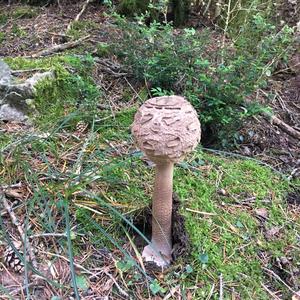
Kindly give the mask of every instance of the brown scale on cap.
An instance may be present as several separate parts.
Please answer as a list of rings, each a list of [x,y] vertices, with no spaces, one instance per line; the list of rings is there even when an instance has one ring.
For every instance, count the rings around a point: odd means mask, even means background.
[[[132,128],[132,132],[140,149],[156,164],[155,186],[154,187],[152,211],[153,220],[152,225],[152,235],[151,244],[145,247],[142,255],[146,261],[153,261],[159,266],[167,266],[171,261],[172,244],[171,239],[172,196],[173,182],[173,169],[174,163],[183,159],[186,154],[190,152],[196,147],[200,140],[201,129],[197,114],[191,104],[182,97],[178,96],[165,96],[153,98],[148,100],[141,106],[136,114]]]

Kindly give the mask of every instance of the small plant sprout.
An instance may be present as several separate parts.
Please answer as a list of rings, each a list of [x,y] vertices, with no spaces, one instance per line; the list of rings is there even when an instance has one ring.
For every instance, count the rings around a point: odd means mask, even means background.
[[[154,98],[148,100],[140,107],[135,116],[132,131],[138,146],[156,166],[155,184],[154,188],[152,208],[152,232],[151,245],[146,246],[143,251],[142,255],[145,261],[151,261],[162,267],[168,266],[171,262],[172,244],[172,200],[173,178],[173,171],[174,163],[181,161],[187,153],[191,152],[196,147],[200,140],[201,129],[197,114],[191,104],[182,97],[178,96],[163,96]]]

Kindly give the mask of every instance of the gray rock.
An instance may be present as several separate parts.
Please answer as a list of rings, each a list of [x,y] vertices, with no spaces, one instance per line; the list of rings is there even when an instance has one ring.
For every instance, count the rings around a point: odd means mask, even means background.
[[[30,108],[28,99],[34,99],[35,90],[35,85],[41,80],[48,78],[53,78],[54,76],[53,72],[50,71],[42,73],[35,73],[32,77],[21,83],[17,83],[15,78],[11,74],[11,70],[7,64],[0,60],[0,119],[12,120],[16,120],[20,121],[27,117],[24,115],[29,112]]]
[[[8,65],[2,61],[0,59],[0,85],[5,84],[9,84],[11,80],[11,71]]]
[[[22,112],[13,107],[8,104],[2,104],[4,105],[0,106],[0,120],[13,121],[23,121],[27,120],[28,117]]]

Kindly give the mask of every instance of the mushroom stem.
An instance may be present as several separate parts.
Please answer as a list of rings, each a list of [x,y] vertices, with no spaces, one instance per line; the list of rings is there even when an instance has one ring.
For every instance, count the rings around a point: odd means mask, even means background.
[[[172,240],[172,200],[173,178],[173,171],[174,163],[170,162],[156,163],[156,171],[152,207],[152,245],[146,246],[143,252],[143,257],[148,261],[153,261],[160,266],[166,266],[171,262]]]
[[[154,190],[152,208],[152,241],[155,246],[159,247],[158,251],[160,251],[165,255],[170,256],[172,247],[171,234],[172,208],[172,199],[173,177],[173,169],[174,163],[169,163],[159,164],[156,167],[155,183]]]

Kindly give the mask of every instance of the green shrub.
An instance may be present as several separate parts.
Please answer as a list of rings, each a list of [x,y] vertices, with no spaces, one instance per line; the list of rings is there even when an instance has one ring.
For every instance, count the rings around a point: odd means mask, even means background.
[[[5,33],[1,32],[0,33],[0,45],[4,40],[5,42]]]
[[[123,15],[127,16],[131,16],[138,15],[142,13],[145,13],[147,9],[149,4],[149,0],[143,1],[145,0],[121,0],[118,6],[118,12]]]
[[[276,33],[276,28],[267,22],[261,15],[257,14],[252,19],[251,23],[245,25],[246,34],[238,37],[235,44],[229,42],[221,35],[217,38],[207,30],[199,31],[193,29],[175,30],[171,25],[154,22],[147,26],[142,16],[135,22],[129,22],[120,17],[117,18],[118,24],[123,31],[121,38],[115,40],[114,47],[115,54],[122,60],[124,64],[131,68],[135,77],[142,82],[146,81],[150,87],[164,91],[185,95],[198,110],[200,119],[204,129],[208,128],[215,133],[219,143],[221,139],[228,140],[242,123],[243,118],[258,112],[261,108],[253,101],[245,101],[257,88],[265,86],[266,82],[277,62],[286,56],[292,40],[293,30],[286,26]]]

